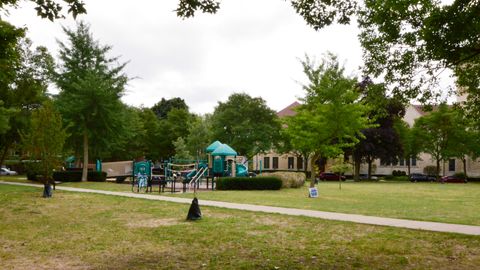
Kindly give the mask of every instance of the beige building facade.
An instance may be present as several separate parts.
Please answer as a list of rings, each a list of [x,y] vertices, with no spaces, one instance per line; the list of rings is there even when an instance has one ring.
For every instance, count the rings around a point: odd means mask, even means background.
[[[273,151],[256,155],[252,161],[254,171],[274,171],[278,170],[285,171],[303,171],[305,164],[310,171],[309,165],[299,156],[293,153],[280,154]],[[380,160],[375,160],[372,167],[372,174],[377,175],[391,175],[394,170],[408,172],[407,160],[402,160],[392,163],[384,162]],[[410,160],[410,173],[424,173],[425,166],[435,166],[435,162],[429,154],[425,153],[421,153],[418,158]],[[463,164],[461,160],[457,159],[451,159],[442,164],[440,171],[442,175],[454,175],[452,174],[463,172]],[[426,114],[421,105],[410,105],[406,108],[406,112],[403,120],[412,127],[416,119]],[[467,168],[467,173],[469,177],[480,177],[480,161],[468,158],[466,166]],[[280,117],[291,116],[295,114],[294,108],[301,104],[294,102],[276,114]],[[360,174],[366,174],[368,170],[367,164],[362,164]],[[325,167],[325,171],[329,172],[329,165],[328,161]],[[464,97],[460,97],[458,101],[462,101]],[[352,174],[352,172],[348,173],[345,174]]]

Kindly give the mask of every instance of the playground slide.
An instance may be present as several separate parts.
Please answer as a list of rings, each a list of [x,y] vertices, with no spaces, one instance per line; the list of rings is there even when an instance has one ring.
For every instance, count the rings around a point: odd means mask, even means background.
[[[248,171],[245,165],[241,164],[237,164],[236,167],[236,175],[241,177],[244,176],[248,176]]]
[[[196,175],[197,171],[198,170],[193,170],[187,174],[186,177],[188,179],[190,179]]]

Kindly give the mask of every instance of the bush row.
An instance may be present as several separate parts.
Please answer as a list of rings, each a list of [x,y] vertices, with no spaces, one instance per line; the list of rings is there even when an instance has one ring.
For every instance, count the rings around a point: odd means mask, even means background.
[[[393,170],[392,172],[392,176],[405,176],[408,174],[404,171],[400,170]]]
[[[216,188],[219,190],[279,190],[282,186],[282,180],[277,177],[263,177],[255,177],[251,178],[245,177],[225,177],[217,179]]]
[[[53,178],[55,181],[66,182],[80,182],[81,180],[82,172],[80,171],[57,171],[53,173]],[[97,182],[105,182],[106,180],[106,176],[107,176],[106,172],[90,171],[88,171],[88,176],[87,174],[88,181]]]
[[[271,176],[280,178],[282,181],[282,188],[299,188],[303,186],[306,180],[306,177],[304,172],[294,172],[282,171],[278,171],[276,172],[266,172],[262,173],[262,176],[266,176],[270,177]]]

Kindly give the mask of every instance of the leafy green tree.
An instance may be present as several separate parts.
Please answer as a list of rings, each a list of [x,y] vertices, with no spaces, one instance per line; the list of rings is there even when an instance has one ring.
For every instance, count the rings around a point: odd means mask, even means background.
[[[185,141],[182,137],[178,137],[173,143],[175,151],[175,152],[174,158],[177,160],[193,160],[193,157],[188,150]]]
[[[52,175],[54,170],[60,167],[62,160],[63,148],[67,135],[66,129],[62,125],[62,119],[60,114],[55,109],[51,101],[46,101],[42,107],[34,111],[32,114],[29,130],[24,134],[22,134],[22,141],[25,152],[28,153],[30,160],[38,160],[39,164],[39,172],[42,178],[40,180],[46,185],[51,184],[53,180]]]
[[[30,41],[23,37],[23,30],[15,28],[14,26],[0,20],[0,56],[0,102],[6,113],[1,115],[3,120],[8,121],[0,135],[0,164],[3,164],[9,150],[20,141],[20,132],[25,130],[29,126],[29,122],[31,111],[39,106],[46,98],[46,91],[49,79],[48,73],[53,65],[53,59],[44,47],[38,47],[33,49]]]
[[[235,93],[230,96],[226,102],[219,102],[212,116],[212,125],[213,139],[221,141],[228,144],[240,154],[249,158],[258,153],[270,150],[279,138],[280,122],[278,121],[276,113],[267,106],[265,101],[261,98],[253,98],[244,93]]]
[[[206,158],[205,148],[213,141],[212,135],[211,120],[211,115],[207,115],[199,116],[194,117],[191,123],[189,128],[188,135],[185,140],[186,140],[186,146],[188,150],[191,155],[201,159]]]
[[[333,165],[332,163],[331,169],[333,172],[338,174],[339,178],[339,189],[341,189],[342,178],[340,177],[346,172],[351,170],[352,168],[351,164],[350,164],[345,160],[345,156],[343,155],[339,155],[333,159]]]
[[[358,101],[360,95],[356,89],[357,80],[344,76],[344,69],[338,62],[337,57],[328,53],[320,64],[313,63],[307,56],[302,64],[309,83],[303,87],[306,92],[303,105],[299,106],[297,114],[290,119],[298,117],[292,128],[292,145],[300,145],[311,153],[310,164],[313,171],[315,161],[321,158],[333,157],[343,154],[344,148],[353,147],[363,136],[360,131],[370,126],[367,115],[367,107]],[[315,183],[314,178],[316,174],[312,171],[311,188]],[[291,123],[287,122],[287,130]]]
[[[422,143],[420,138],[416,134],[417,131],[414,132],[413,128],[408,125],[407,123],[400,119],[395,122],[394,127],[399,137],[402,148],[402,157],[406,160],[407,170],[407,174],[410,175],[411,171],[411,165],[410,161],[413,159],[417,159],[419,155],[422,151]]]
[[[166,119],[169,112],[173,109],[179,109],[183,110],[188,111],[189,109],[184,100],[178,97],[174,98],[172,98],[167,100],[163,98],[150,109],[156,114],[159,119]]]
[[[456,123],[456,113],[445,104],[440,104],[438,109],[426,115],[416,119],[413,130],[413,134],[422,142],[422,150],[432,156],[436,163],[436,177],[439,181],[440,171],[440,163],[451,157],[451,149],[452,139],[455,135]]]
[[[175,155],[175,147],[173,143],[180,137],[185,138],[189,135],[189,127],[193,117],[187,110],[174,108],[168,113],[167,118],[159,122],[159,133],[158,137],[159,143],[159,159],[167,159]]]
[[[391,160],[397,159],[401,155],[402,147],[398,134],[394,127],[395,121],[402,118],[405,113],[405,106],[395,98],[387,97],[385,85],[369,83],[366,84],[362,83],[359,88],[363,95],[362,102],[369,107],[368,117],[375,126],[362,130],[363,137],[358,144],[352,150],[355,166],[355,179],[358,179],[360,168],[360,162],[365,161],[368,166],[368,179],[371,179],[372,169],[372,164],[376,159]]]
[[[110,58],[106,56],[112,47],[100,45],[89,32],[89,27],[81,21],[75,31],[65,28],[64,31],[68,38],[69,44],[59,42],[61,64],[56,76],[55,81],[60,90],[57,100],[58,107],[67,123],[71,123],[69,130],[73,138],[73,145],[83,145],[83,165],[82,181],[87,181],[87,166],[89,159],[89,141],[95,141],[96,147],[107,146],[110,141],[117,139],[117,131],[122,125],[118,112],[123,108],[120,99],[123,93],[125,85],[129,79],[123,72],[124,64],[116,65],[118,58]]]
[[[49,20],[53,21],[57,19],[65,18],[63,11],[67,7],[67,13],[70,13],[75,19],[77,15],[86,13],[85,5],[82,0],[64,0],[60,1],[52,0],[28,0],[36,5],[34,9],[36,10],[38,16],[49,19]],[[2,0],[0,3],[0,11],[5,11],[9,7],[16,7],[21,0]]]
[[[462,108],[454,107],[451,109],[454,114],[454,125],[452,128],[452,134],[449,140],[449,156],[457,158],[461,160],[463,166],[464,176],[468,177],[466,165],[468,156],[474,160],[480,156],[480,140],[479,131],[475,127],[474,121],[468,118],[465,114],[461,109]]]

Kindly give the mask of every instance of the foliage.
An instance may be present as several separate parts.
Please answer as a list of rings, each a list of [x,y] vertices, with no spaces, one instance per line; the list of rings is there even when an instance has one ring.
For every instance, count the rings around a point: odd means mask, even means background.
[[[302,86],[306,92],[304,104],[299,106],[295,116],[286,118],[285,122],[287,135],[293,148],[303,152],[311,153],[311,162],[316,160],[320,157],[333,157],[343,153],[345,148],[354,146],[363,136],[360,131],[369,127],[369,120],[366,116],[367,107],[358,101],[359,95],[355,88],[357,79],[344,76],[344,68],[339,65],[336,55],[328,54],[319,65],[315,64],[307,57],[302,63],[305,72],[310,84]]]
[[[414,134],[422,143],[422,150],[431,155],[436,162],[436,172],[437,180],[439,179],[440,169],[440,162],[445,161],[452,156],[452,151],[460,139],[457,135],[461,130],[467,128],[458,121],[458,112],[454,109],[449,108],[447,104],[441,104],[433,111],[428,114],[416,119],[414,127]]]
[[[189,126],[188,135],[185,140],[186,140],[186,144],[187,148],[191,155],[193,155],[199,158],[205,158],[205,150],[208,145],[213,141],[211,122],[211,115],[207,114],[207,115],[193,117],[192,121]]]
[[[55,181],[64,182],[81,182],[82,180],[82,171],[57,171],[53,173],[53,178]],[[88,181],[95,182],[105,182],[106,180],[107,174],[106,172],[92,171],[88,171]]]
[[[392,176],[406,176],[406,172],[401,170],[393,170],[392,172]]]
[[[123,127],[119,112],[123,108],[120,99],[123,93],[124,88],[128,80],[127,76],[122,73],[126,64],[116,65],[119,57],[108,58],[107,53],[111,50],[111,46],[102,46],[94,39],[89,30],[89,26],[80,21],[75,31],[63,28],[70,44],[59,42],[61,64],[54,80],[60,89],[57,101],[58,107],[67,123],[71,123],[69,130],[72,135],[71,145],[76,146],[75,152],[80,152],[78,146],[83,145],[84,164],[88,164],[88,153],[89,141],[93,143],[94,150],[98,152],[102,149],[108,149],[112,142],[119,139],[118,133]],[[86,180],[86,166],[84,166],[83,180]]]
[[[2,112],[1,120],[2,124],[0,135],[0,164],[3,164],[8,150],[20,141],[20,132],[25,132],[29,125],[29,120],[32,110],[39,107],[44,100],[49,77],[48,75],[49,71],[53,65],[53,59],[44,47],[38,47],[33,49],[30,41],[24,37],[24,30],[17,28],[5,22],[0,20],[0,59],[0,109]]]
[[[175,153],[174,158],[177,160],[192,160],[194,159],[187,149],[187,147],[185,143],[185,140],[181,137],[180,137],[175,141],[173,143],[175,149]]]
[[[55,0],[28,0],[36,5],[34,9],[41,18],[46,18],[52,21],[58,19],[65,18],[63,11],[67,7],[67,13],[69,13],[73,16],[74,20],[78,15],[86,13],[85,5],[82,0],[61,0],[63,1]],[[2,0],[0,3],[0,11],[5,10],[9,6],[17,7],[20,0]]]
[[[174,108],[168,113],[167,118],[159,122],[159,137],[158,135],[160,149],[158,151],[159,155],[158,159],[167,159],[171,157],[175,154],[175,147],[173,143],[180,137],[184,138],[188,136],[189,128],[191,122],[193,117],[187,110]]]
[[[251,157],[258,153],[270,150],[278,140],[279,136],[280,125],[275,112],[267,106],[265,100],[259,97],[253,98],[244,93],[235,93],[230,96],[226,102],[219,102],[212,116],[212,126],[213,138],[228,144],[241,155]]]
[[[403,158],[405,158],[408,169],[408,175],[410,175],[410,166],[411,168],[410,160],[418,157],[422,150],[422,143],[419,137],[415,133],[412,127],[410,127],[407,123],[400,119],[394,122],[394,127],[399,137],[400,142],[402,146],[402,153]]]
[[[381,84],[373,84],[368,78],[360,84],[359,90],[362,92],[362,102],[369,107],[369,111],[368,116],[371,122],[375,123],[375,126],[362,130],[363,137],[353,150],[353,155],[356,165],[356,170],[358,173],[361,160],[368,162],[368,176],[370,180],[371,173],[372,164],[375,159],[392,160],[401,155],[402,151],[402,145],[398,134],[394,127],[395,122],[403,117],[405,113],[405,107],[399,102],[397,98],[391,97],[387,97],[386,92],[386,87]]]
[[[295,11],[304,18],[307,24],[311,26],[316,30],[335,22],[341,24],[347,24],[351,21],[350,17],[354,15],[356,10],[357,4],[357,0],[338,0],[334,1],[322,0],[318,1],[306,0],[290,0],[290,2]],[[194,17],[196,11],[200,11],[206,13],[216,13],[220,7],[220,1],[210,0],[180,0],[176,11],[178,16],[184,18]]]
[[[478,41],[480,37],[480,22],[478,1],[454,1],[450,4],[445,4],[440,1],[429,0],[415,1],[380,1],[368,0],[359,13],[359,25],[362,30],[359,38],[364,49],[365,71],[376,77],[382,77],[392,88],[395,93],[399,93],[408,98],[415,98],[418,94],[422,95],[421,100],[425,101],[440,94],[441,87],[438,83],[441,73],[448,68],[453,69],[458,87],[462,88],[469,93],[469,106],[474,114],[480,112],[480,107],[472,101],[478,100],[479,79],[475,74],[479,74],[480,52],[478,48]]]
[[[269,176],[264,177],[260,176],[251,178],[247,177],[227,177],[219,178],[216,183],[216,189],[221,190],[277,190],[281,189],[282,185],[282,181],[279,177]]]
[[[33,112],[31,117],[30,130],[26,133],[22,135],[22,141],[24,149],[29,155],[29,160],[39,160],[38,164],[38,173],[42,175],[42,182],[47,184],[52,180],[52,176],[54,169],[58,169],[61,163],[61,159],[63,151],[63,147],[67,136],[66,130],[62,126],[62,119],[59,113],[54,109],[53,104],[48,100],[41,108]]]
[[[159,102],[152,106],[151,110],[156,114],[159,119],[166,119],[168,115],[168,114],[172,109],[176,109],[188,111],[188,107],[183,99],[178,97],[176,97],[167,100],[163,98]]]
[[[261,177],[266,176],[272,176],[280,178],[282,181],[282,188],[299,188],[304,186],[306,180],[306,176],[305,173],[301,172],[291,172],[281,171],[278,171],[274,172],[263,172]]]

